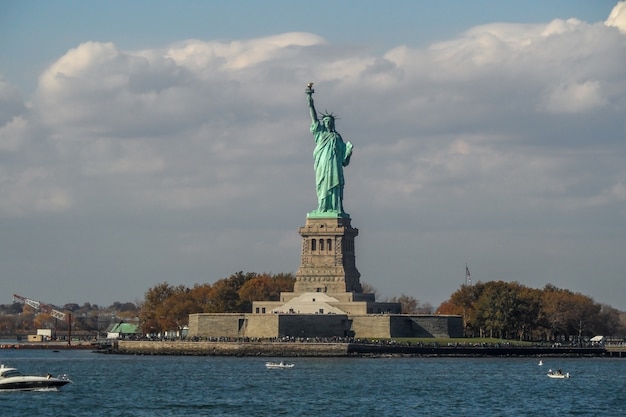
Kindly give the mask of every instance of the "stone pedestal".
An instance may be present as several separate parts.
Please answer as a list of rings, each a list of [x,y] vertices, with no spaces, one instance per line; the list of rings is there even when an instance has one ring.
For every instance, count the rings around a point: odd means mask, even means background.
[[[361,293],[360,274],[355,265],[355,249],[354,240],[358,233],[358,229],[352,228],[350,218],[346,217],[324,218],[308,217],[304,227],[299,228],[299,233],[302,237],[301,263],[297,271],[294,293],[321,292],[332,294]]]

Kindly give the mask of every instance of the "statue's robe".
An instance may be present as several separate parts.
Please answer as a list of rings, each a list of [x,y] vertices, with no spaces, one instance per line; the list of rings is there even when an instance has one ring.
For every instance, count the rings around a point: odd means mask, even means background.
[[[314,121],[311,125],[310,129],[315,139],[316,145],[314,152],[314,167],[316,175],[316,184],[318,200],[318,207],[313,213],[319,214],[326,213],[343,214],[343,194],[344,182],[343,167],[348,165],[352,152],[352,145],[350,142],[344,143],[340,134],[334,131],[329,131],[320,121]]]

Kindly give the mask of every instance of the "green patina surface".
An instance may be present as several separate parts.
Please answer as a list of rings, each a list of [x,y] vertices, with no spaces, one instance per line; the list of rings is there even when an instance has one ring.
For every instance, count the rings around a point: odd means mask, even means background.
[[[335,129],[335,116],[331,113],[323,113],[320,120],[314,105],[312,82],[305,91],[307,95],[311,119],[310,131],[312,132],[316,145],[313,153],[318,203],[318,207],[306,216],[313,218],[334,218],[338,217],[349,218],[343,207],[343,194],[345,182],[343,168],[349,164],[352,153],[353,145],[349,142],[344,142],[341,136]]]

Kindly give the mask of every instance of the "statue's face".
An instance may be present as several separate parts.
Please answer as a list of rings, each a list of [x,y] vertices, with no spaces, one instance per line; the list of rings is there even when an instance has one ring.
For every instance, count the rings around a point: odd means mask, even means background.
[[[331,117],[324,117],[323,119],[323,123],[326,128],[331,131],[334,131],[334,119]]]

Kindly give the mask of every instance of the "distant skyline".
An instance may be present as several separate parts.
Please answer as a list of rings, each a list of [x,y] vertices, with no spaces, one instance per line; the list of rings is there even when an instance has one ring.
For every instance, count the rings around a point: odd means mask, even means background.
[[[626,311],[626,121],[626,2],[596,0],[512,1],[359,1],[302,3],[285,1],[180,2],[152,1],[8,1],[0,3],[0,224],[0,304],[11,303],[13,293],[52,304],[91,302],[98,305],[141,300],[146,290],[165,281],[173,285],[212,282],[239,272],[295,273],[300,261],[300,237],[297,232],[316,203],[309,118],[304,89],[308,81],[315,82],[317,109],[338,113],[337,131],[354,144],[354,154],[346,172],[345,207],[359,233],[355,254],[362,281],[376,288],[383,298],[407,294],[436,307],[465,282],[465,265],[470,267],[473,282],[501,280],[538,288],[551,284],[593,297],[595,301]]]

